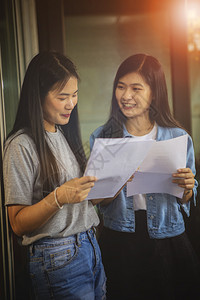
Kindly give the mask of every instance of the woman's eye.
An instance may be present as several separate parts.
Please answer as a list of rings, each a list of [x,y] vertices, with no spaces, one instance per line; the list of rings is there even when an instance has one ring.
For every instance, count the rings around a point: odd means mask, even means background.
[[[142,89],[138,88],[136,88],[136,87],[132,89],[135,91],[140,91]]]
[[[67,98],[60,97],[58,97],[59,100],[63,101]]]
[[[75,95],[74,93],[72,97],[74,98],[78,96],[77,92]]]
[[[124,86],[118,85],[117,88],[121,90],[125,89],[124,88]]]

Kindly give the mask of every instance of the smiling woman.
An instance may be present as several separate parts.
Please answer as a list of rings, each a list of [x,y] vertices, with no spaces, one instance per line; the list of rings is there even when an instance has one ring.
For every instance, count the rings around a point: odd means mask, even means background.
[[[76,77],[70,77],[65,86],[58,89],[57,84],[54,90],[54,86],[52,89],[47,95],[44,99],[42,106],[44,118],[44,126],[45,130],[52,132],[56,132],[56,128],[55,125],[57,124],[64,125],[68,123],[70,118],[71,113],[75,106],[76,106],[78,98],[78,81]]]
[[[28,247],[28,268],[34,299],[85,299],[89,300],[98,299],[105,299],[105,275],[98,244],[95,235],[95,228],[99,223],[99,219],[91,201],[84,201],[97,179],[91,176],[82,176],[86,161],[79,130],[77,103],[78,83],[79,78],[74,64],[64,55],[54,52],[41,52],[32,59],[26,72],[21,92],[20,100],[14,126],[6,141],[4,155],[3,167],[6,204],[8,208],[10,224],[21,244]]]
[[[146,82],[140,74],[134,72],[124,75],[119,81],[117,85],[115,95],[116,95],[116,99],[120,109],[126,118],[129,118],[136,123],[142,121],[143,126],[147,125],[151,122],[149,118],[149,109],[152,101],[151,88]],[[134,131],[133,133],[135,133],[135,129]]]
[[[138,194],[128,198],[125,184],[115,199],[103,200],[98,205],[103,217],[104,226],[99,239],[103,261],[107,277],[107,300],[148,299],[150,294],[153,299],[200,299],[200,264],[185,232],[185,226],[182,214],[181,207],[188,215],[190,210],[190,202],[195,203],[198,183],[195,177],[196,171],[192,138],[188,135],[187,154],[187,161],[186,166],[177,170],[170,176],[173,183],[184,189],[183,197],[181,199],[165,193],[156,193]],[[114,81],[110,115],[108,121],[93,132],[90,139],[92,149],[95,138],[132,138],[142,141],[154,139],[158,141],[167,140],[188,134],[174,118],[170,111],[165,76],[161,65],[155,57],[141,53],[130,56],[122,62],[117,71]],[[141,184],[146,185],[145,180]]]

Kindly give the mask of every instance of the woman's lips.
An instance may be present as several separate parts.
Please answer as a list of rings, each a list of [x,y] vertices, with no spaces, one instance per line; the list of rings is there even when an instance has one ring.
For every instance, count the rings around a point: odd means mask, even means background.
[[[70,114],[61,114],[61,116],[63,116],[65,118],[69,118],[70,116]]]
[[[123,108],[127,110],[131,109],[137,106],[135,105],[137,104],[126,104],[122,103]]]

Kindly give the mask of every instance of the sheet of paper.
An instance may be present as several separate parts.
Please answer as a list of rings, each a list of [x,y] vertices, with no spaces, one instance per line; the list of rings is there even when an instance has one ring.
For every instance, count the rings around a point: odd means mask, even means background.
[[[176,173],[177,169],[186,167],[187,143],[188,136],[184,135],[179,137],[164,141],[158,141],[154,144],[150,150],[140,166],[138,171],[136,172],[132,181],[127,183],[127,196],[130,196],[138,194],[155,193],[166,193],[171,194],[177,197],[182,198],[184,190],[176,184],[172,183],[172,173]]]
[[[113,197],[118,191],[126,182],[136,170],[138,167],[140,165],[155,142],[154,140],[146,141],[138,141],[132,138],[124,138],[108,139],[96,138],[95,141],[84,175],[96,176],[98,180],[95,185],[91,190],[86,200],[93,199]]]

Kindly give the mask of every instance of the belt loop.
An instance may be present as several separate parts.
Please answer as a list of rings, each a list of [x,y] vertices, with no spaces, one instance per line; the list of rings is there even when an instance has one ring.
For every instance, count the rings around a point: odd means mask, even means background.
[[[29,247],[29,251],[30,255],[33,255],[33,245],[32,243]]]
[[[79,248],[81,246],[80,237],[80,233],[76,234],[76,243]]]
[[[87,234],[89,238],[89,239],[94,236],[95,238],[96,234],[96,230],[94,226],[92,226],[88,231],[87,229]]]

